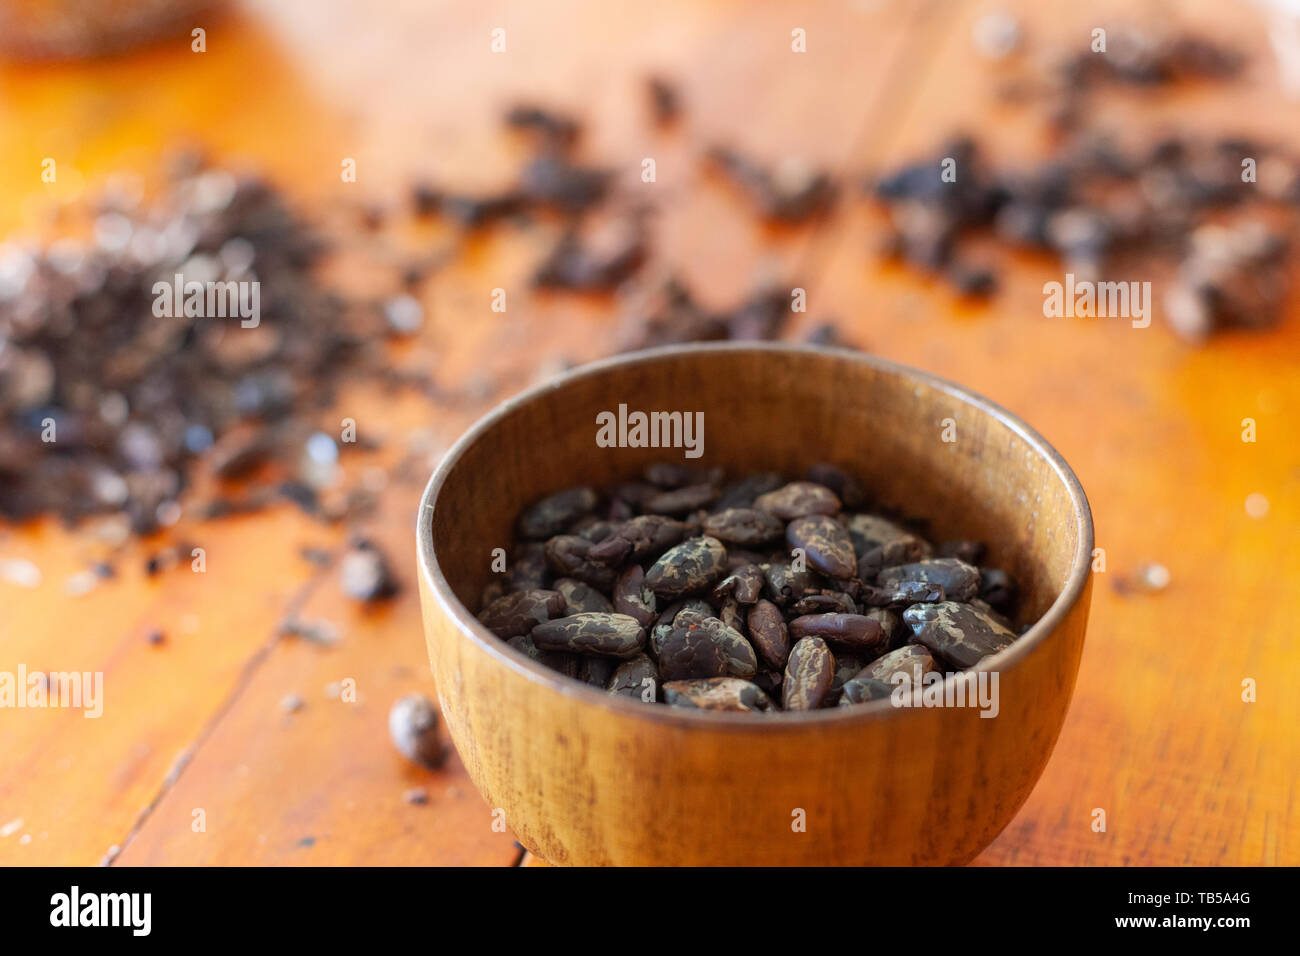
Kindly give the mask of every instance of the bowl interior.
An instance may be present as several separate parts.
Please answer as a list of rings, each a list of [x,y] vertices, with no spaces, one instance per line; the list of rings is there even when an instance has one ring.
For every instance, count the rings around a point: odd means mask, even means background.
[[[927,519],[931,541],[968,537],[988,542],[987,565],[1009,570],[1021,585],[1016,623],[1035,622],[1067,589],[1081,588],[1091,556],[1091,520],[1081,487],[1059,455],[1028,427],[1001,408],[949,382],[876,358],[842,350],[758,344],[724,344],[661,349],[587,366],[507,402],[472,429],[448,455],[425,495],[430,539],[421,542],[422,559],[471,613],[478,611],[481,591],[492,578],[493,549],[511,550],[515,518],[522,508],[545,494],[580,484],[597,486],[637,476],[656,460],[725,468],[730,478],[757,469],[777,470],[799,478],[814,461],[832,462],[860,478],[875,506]],[[686,459],[683,448],[599,447],[597,415],[618,413],[621,404],[632,411],[703,412],[702,455]],[[495,640],[482,629],[475,639]]]

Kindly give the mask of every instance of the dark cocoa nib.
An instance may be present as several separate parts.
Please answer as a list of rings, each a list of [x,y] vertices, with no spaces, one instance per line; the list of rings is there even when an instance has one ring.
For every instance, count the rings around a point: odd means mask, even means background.
[[[790,653],[785,670],[783,685],[783,707],[788,710],[813,710],[822,707],[830,690],[834,675],[834,659],[825,641],[818,637],[806,637],[796,643]]]
[[[693,680],[672,681],[663,686],[665,702],[672,706],[728,711],[767,711],[773,709],[774,705],[766,693],[755,684],[745,680],[724,677]]]
[[[867,501],[866,488],[839,466],[815,465],[808,473],[836,486],[761,472],[731,481],[718,469],[666,461],[646,468],[642,481],[563,491],[532,504],[516,523],[522,539],[509,550],[512,567],[483,588],[480,618],[488,628],[534,659],[586,684],[635,700],[681,707],[756,712],[850,706],[887,696],[899,674],[918,680],[941,668],[967,668],[1015,639],[1014,624],[981,594],[1009,606],[1015,581],[999,568],[980,568],[960,558],[983,559],[984,543],[954,538],[937,551],[917,530],[925,521],[843,510],[843,500]],[[619,502],[622,518],[611,521],[600,502]],[[682,517],[653,513],[668,508]]]
[[[704,507],[714,500],[719,492],[712,484],[695,484],[660,492],[646,499],[642,507],[651,514],[682,515]]]
[[[929,556],[930,546],[917,535],[882,517],[864,514],[853,514],[843,518],[861,568],[863,564],[874,566],[873,575],[883,567],[916,561]]]
[[[307,445],[343,376],[381,377],[383,367],[366,343],[384,335],[380,313],[371,303],[346,302],[315,273],[327,244],[315,226],[297,214],[272,184],[195,161],[177,167],[147,204],[121,203],[107,193],[69,213],[94,217],[94,237],[35,250],[9,244],[0,253],[0,464],[0,519],[25,520],[48,512],[71,527],[92,516],[120,516],[122,531],[146,536],[174,522],[198,467],[207,467],[224,482],[269,480],[265,486],[222,489],[213,500],[186,505],[188,517],[212,517],[253,512],[285,497],[317,518],[328,520],[318,496],[325,483],[302,467],[305,451],[324,452],[321,435]],[[180,273],[184,282],[258,283],[259,296],[223,302],[220,317],[201,308],[182,292],[160,296],[154,284]]]
[[[775,490],[786,483],[780,474],[775,472],[758,472],[745,477],[724,486],[720,495],[714,506],[716,511],[723,511],[734,508],[750,508],[755,498],[764,493]]]
[[[865,656],[842,650],[838,653],[834,654],[835,668],[830,694],[833,698],[838,699],[839,692],[847,681],[861,672],[866,664]]]
[[[924,675],[939,670],[938,666],[931,654],[925,647],[913,644],[903,646],[884,655],[864,667],[861,672],[864,677],[885,681],[889,681],[895,674],[902,673],[907,674],[913,686],[919,685]]]
[[[726,660],[726,672],[733,677],[748,678],[753,677],[757,670],[757,658],[753,648],[741,631],[724,623],[720,618],[684,612],[675,620],[675,626],[699,629],[709,636],[721,650]]]
[[[883,569],[877,576],[877,582],[880,587],[888,589],[898,589],[911,585],[932,585],[940,587],[948,599],[955,601],[968,601],[978,594],[980,577],[978,569],[957,558],[936,558]],[[922,587],[919,593],[924,593],[926,588]]]
[[[887,641],[883,629],[878,622],[864,615],[834,612],[830,613],[800,616],[789,623],[790,633],[795,641],[808,637],[819,637],[830,643],[843,645],[860,652],[874,652],[879,655],[886,649]]]
[[[729,628],[733,629],[743,635],[746,628],[745,617],[741,604],[734,598],[728,597],[722,601],[717,613],[718,619]]]
[[[647,482],[661,489],[675,489],[694,484],[705,485],[716,485],[721,481],[722,473],[716,469],[709,469],[668,462],[656,462],[645,469],[644,475]]]
[[[669,598],[702,591],[708,588],[725,573],[726,554],[722,543],[715,538],[705,536],[691,539],[670,549],[646,573],[645,584],[660,597]]]
[[[1009,613],[1014,602],[1017,591],[1015,579],[1005,571],[994,568],[980,568],[980,579],[979,597],[1001,613]]]
[[[749,613],[747,622],[750,638],[764,664],[769,668],[775,670],[782,670],[789,656],[790,644],[787,625],[779,608],[769,601],[760,599]]]
[[[579,675],[581,660],[577,655],[545,651],[538,647],[530,635],[522,635],[507,640],[509,645],[542,664],[565,675],[576,679]]]
[[[555,591],[561,594],[564,602],[564,615],[570,615],[587,612],[613,613],[614,609],[611,601],[589,584],[574,579],[562,578],[555,582],[554,587]]]
[[[686,525],[679,521],[662,515],[640,515],[616,525],[610,535],[593,546],[589,553],[590,559],[611,566],[617,566],[625,562],[639,562],[647,558],[656,557],[669,548],[681,542],[686,532]]]
[[[1009,248],[1031,247],[1056,255],[1062,271],[1093,281],[1115,281],[1123,269],[1174,275],[1163,297],[1163,314],[1177,334],[1196,342],[1225,327],[1271,327],[1283,313],[1290,283],[1287,248],[1300,220],[1296,203],[1300,182],[1296,156],[1268,144],[1238,137],[1167,136],[1135,148],[1122,147],[1101,124],[1084,124],[1099,113],[1089,99],[1096,90],[1118,84],[1155,90],[1188,80],[1221,81],[1235,77],[1245,60],[1242,54],[1202,37],[1141,29],[1114,29],[1105,57],[1090,51],[1069,56],[1027,84],[1047,93],[1051,133],[1060,145],[1040,162],[1027,168],[993,168],[971,138],[959,136],[940,146],[931,156],[873,178],[868,188],[887,209],[894,230],[883,251],[926,271],[943,275],[960,294],[980,299],[995,294],[999,282],[994,268],[968,260],[965,249],[969,239],[990,234]],[[1243,183],[1243,162],[1248,158],[1271,175]],[[955,178],[943,176],[945,164],[960,171]]]
[[[727,676],[729,663],[723,649],[704,629],[692,625],[672,626],[660,644],[658,661],[661,678],[668,681]]]
[[[665,126],[674,122],[681,113],[680,95],[675,85],[664,77],[652,76],[645,81],[650,98],[653,121],[658,125]]]
[[[565,490],[541,499],[525,511],[519,519],[519,533],[525,538],[539,540],[561,533],[575,520],[594,511],[599,500],[595,491],[584,486]]]
[[[769,340],[781,338],[789,324],[791,313],[790,289],[799,284],[793,281],[782,285],[764,285],[730,309],[714,312],[700,305],[680,281],[671,278],[640,291],[636,308],[628,311],[620,337],[623,352],[666,345],[700,341],[733,340]]]
[[[659,677],[657,665],[647,656],[642,654],[620,664],[614,673],[607,687],[609,693],[636,698],[648,703],[657,701],[659,690]]]
[[[839,706],[848,706],[865,703],[875,700],[889,698],[893,693],[894,685],[875,678],[858,676],[851,679],[844,684],[838,702]]]
[[[783,522],[773,514],[750,508],[729,508],[706,517],[702,524],[704,532],[726,543],[753,547],[772,543],[780,539],[784,530]]]
[[[1006,628],[993,617],[969,605],[956,602],[914,605],[903,612],[903,619],[913,633],[913,640],[923,645],[936,656],[958,668],[971,668],[984,657],[1002,650],[1013,642],[1017,635]]]
[[[547,149],[568,149],[576,140],[581,130],[581,125],[577,120],[558,111],[530,103],[521,103],[510,108],[504,118],[507,126],[537,136],[540,146]]]
[[[811,515],[833,515],[841,510],[841,502],[829,488],[807,481],[795,481],[776,490],[759,496],[755,499],[754,508],[771,514],[784,521]]]
[[[588,612],[568,616],[536,625],[530,635],[535,645],[541,650],[585,654],[594,654],[619,658],[632,658],[642,651],[646,638],[645,629],[633,618],[621,614]]]
[[[574,535],[556,535],[545,544],[545,554],[547,565],[557,577],[571,577],[607,591],[616,578],[616,569],[590,559],[589,552],[593,546],[587,539]]]
[[[735,150],[725,147],[715,147],[709,151],[709,156],[716,166],[747,192],[761,215],[777,221],[800,222],[822,215],[829,210],[837,194],[837,186],[828,174],[794,161],[788,161],[774,168],[765,167]]]
[[[614,658],[594,656],[584,656],[580,662],[577,678],[583,682],[599,688],[603,690],[607,688],[620,664],[619,660]]]
[[[836,612],[855,614],[859,611],[854,599],[845,592],[827,591],[816,593],[808,594],[801,598],[789,607],[789,613],[798,616],[820,614]]]
[[[759,598],[766,580],[761,567],[753,562],[732,570],[714,589],[710,597],[717,601],[722,601],[730,597],[742,605],[753,605]]]
[[[384,552],[377,543],[359,537],[352,542],[341,558],[339,570],[341,588],[344,594],[355,600],[368,603],[384,600],[396,594],[399,588]]]
[[[805,569],[797,570],[788,562],[770,564],[765,567],[767,597],[775,604],[783,608],[792,605],[811,592],[819,590],[820,583],[814,573]]]
[[[640,268],[648,254],[648,236],[638,219],[616,222],[607,235],[594,240],[586,239],[575,230],[566,232],[534,272],[533,283],[540,288],[565,289],[576,291],[603,292],[614,290]]]
[[[851,509],[863,507],[866,503],[866,491],[855,478],[839,467],[829,463],[818,463],[809,467],[806,475],[807,481],[825,486],[835,493],[845,507]]]
[[[848,532],[835,519],[819,514],[795,519],[786,526],[786,540],[791,547],[803,550],[810,566],[832,578],[852,578],[858,567]]]
[[[566,614],[566,599],[560,592],[548,590],[525,590],[500,597],[490,603],[479,615],[479,620],[497,636],[505,639],[530,633],[537,624]]]
[[[649,628],[656,622],[656,596],[644,583],[644,570],[638,565],[632,563],[619,576],[614,585],[612,600],[614,611],[634,618],[642,627]]]
[[[545,588],[549,582],[550,576],[545,557],[545,545],[539,542],[526,542],[520,544],[513,550],[507,575],[507,587],[511,590],[525,590]]]

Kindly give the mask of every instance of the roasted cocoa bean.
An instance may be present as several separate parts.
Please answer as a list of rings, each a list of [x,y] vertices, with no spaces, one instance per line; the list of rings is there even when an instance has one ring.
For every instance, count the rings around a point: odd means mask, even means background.
[[[925,674],[940,669],[929,651],[921,645],[909,644],[889,652],[864,667],[862,674],[869,678],[890,682],[895,673],[906,673],[914,686],[919,686]]]
[[[620,575],[615,583],[613,593],[613,611],[632,617],[643,627],[648,629],[653,626],[657,618],[655,594],[644,584],[644,572],[640,565],[630,564]]]
[[[752,646],[740,631],[726,624],[718,617],[698,615],[688,611],[678,615],[676,625],[689,627],[694,626],[703,630],[721,647],[727,662],[727,673],[731,676],[748,679],[757,672],[757,656]]]
[[[978,569],[957,558],[934,558],[883,569],[877,577],[877,586],[887,590],[900,590],[904,584],[914,582],[940,586],[949,601],[962,602],[968,601],[978,593],[980,578]]]
[[[889,698],[893,694],[894,686],[887,682],[874,678],[858,675],[846,682],[841,690],[838,705],[842,707],[865,703],[874,700]]]
[[[755,499],[753,507],[758,510],[768,512],[785,521],[816,514],[823,515],[834,515],[841,510],[841,502],[834,492],[822,485],[807,481],[794,481],[776,490],[759,496]]]
[[[739,602],[734,598],[729,597],[724,600],[718,608],[717,617],[727,626],[734,629],[743,634],[746,630],[745,615]]]
[[[712,600],[721,601],[731,597],[743,605],[752,605],[760,598],[766,580],[762,569],[758,564],[750,563],[733,570],[716,585],[711,594]]]
[[[645,583],[657,596],[670,599],[683,595],[706,590],[725,573],[726,551],[721,542],[713,537],[703,536],[688,540],[671,548],[653,564],[646,574]]]
[[[547,565],[544,544],[540,542],[527,542],[518,546],[512,553],[506,576],[508,580],[507,591],[515,591],[547,588],[553,576]]]
[[[555,581],[553,589],[563,595],[565,616],[588,612],[612,613],[614,609],[609,599],[587,583],[570,578],[562,578]]]
[[[661,492],[647,498],[643,505],[644,510],[652,514],[671,515],[683,515],[704,507],[717,497],[718,491],[715,486],[708,484],[698,484]]]
[[[537,646],[530,635],[522,635],[507,640],[509,645],[534,660],[569,677],[577,678],[579,671],[581,660],[577,655],[556,652],[544,651]]]
[[[747,620],[748,632],[753,645],[765,665],[773,670],[783,670],[789,656],[790,644],[787,625],[780,609],[770,601],[760,599],[750,611]]]
[[[809,467],[805,477],[808,481],[825,486],[835,493],[845,508],[856,509],[865,506],[867,497],[865,490],[858,480],[844,470],[830,463],[817,463]]]
[[[980,568],[979,598],[1004,615],[1011,610],[1017,591],[1016,581],[1008,572],[993,568]]]
[[[750,508],[758,496],[781,487],[785,482],[780,474],[773,472],[759,472],[747,476],[724,486],[715,504],[715,510],[720,511],[736,508]]]
[[[1005,607],[1012,602],[1015,581],[999,569],[978,568],[979,542],[945,541],[940,556],[913,526],[863,512],[839,513],[843,500],[860,509],[866,494],[853,477],[828,464],[811,467],[807,481],[785,482],[779,474],[759,473],[726,484],[720,470],[666,462],[646,469],[644,481],[623,482],[602,490],[577,487],[534,503],[518,521],[520,539],[510,551],[511,567],[483,588],[480,621],[515,648],[556,671],[616,694],[650,702],[747,712],[846,706],[890,696],[893,680],[970,666],[1016,639],[1016,627],[985,596]]]
[[[825,702],[829,706],[837,702],[842,689],[845,684],[863,670],[867,662],[867,657],[843,651],[834,654],[835,665],[832,683]]]
[[[793,548],[802,549],[810,566],[832,578],[850,578],[856,574],[857,564],[851,540],[845,528],[832,518],[825,515],[818,514],[795,519],[786,528],[786,541]]]
[[[619,664],[619,660],[614,658],[594,656],[584,656],[581,660],[578,672],[578,679],[593,686],[603,689],[607,688]]]
[[[877,568],[918,561],[929,556],[931,549],[923,539],[885,518],[866,514],[854,514],[847,517],[846,526],[858,560],[869,559],[873,551],[878,562]]]
[[[593,545],[584,538],[574,535],[557,535],[546,541],[545,554],[548,567],[558,577],[574,578],[607,591],[616,579],[617,571],[613,568],[590,559],[589,554]]]
[[[724,711],[768,711],[774,708],[773,702],[761,688],[747,680],[731,677],[673,681],[665,684],[663,688],[665,702],[672,706]]]
[[[537,540],[549,538],[562,532],[576,519],[595,510],[599,500],[597,493],[589,487],[577,487],[555,493],[536,502],[520,515],[518,527],[520,535],[525,538]]]
[[[674,626],[668,631],[660,643],[658,663],[661,679],[668,681],[728,676],[728,660],[722,647],[702,628],[692,625]]]
[[[797,616],[837,612],[854,614],[859,613],[858,606],[850,596],[842,592],[832,591],[824,591],[807,595],[792,604],[787,610],[790,615]]]
[[[883,628],[876,620],[861,614],[827,613],[797,617],[789,623],[789,631],[792,639],[796,641],[809,637],[814,637],[864,653],[879,654],[886,650],[887,640]]]
[[[823,706],[834,678],[834,658],[825,641],[818,637],[806,637],[796,642],[791,651],[785,668],[783,684],[783,705],[786,710],[814,710]]]
[[[632,697],[647,703],[653,703],[657,700],[659,680],[658,669],[654,661],[646,655],[641,654],[618,665],[608,685],[608,693]]]
[[[582,613],[542,623],[533,628],[531,636],[538,649],[549,651],[600,655],[626,659],[640,653],[646,642],[646,631],[635,619],[627,615],[606,613]]]
[[[642,515],[630,519],[616,526],[610,536],[594,544],[588,554],[590,560],[612,567],[619,567],[625,562],[640,562],[653,557],[657,557],[669,548],[681,542],[685,535],[686,527],[682,522],[662,515]]]
[[[923,645],[936,656],[952,666],[963,669],[975,666],[980,660],[1009,646],[1018,636],[988,615],[967,604],[950,601],[936,604],[918,604],[903,612],[903,619],[912,631],[914,641]]]
[[[732,508],[708,516],[703,520],[702,528],[704,532],[728,544],[737,544],[749,547],[757,547],[780,540],[785,530],[783,522],[774,515],[753,508]]]
[[[478,615],[480,622],[497,636],[504,639],[527,634],[538,624],[564,615],[566,604],[563,594],[552,590],[528,590],[507,595],[496,600]]]
[[[780,607],[785,607],[798,601],[810,592],[819,591],[820,584],[814,574],[808,570],[795,570],[788,561],[764,566],[767,595],[771,601]]]

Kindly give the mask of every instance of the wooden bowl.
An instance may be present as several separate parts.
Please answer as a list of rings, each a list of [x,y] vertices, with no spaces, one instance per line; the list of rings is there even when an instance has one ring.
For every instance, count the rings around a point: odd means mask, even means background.
[[[1022,421],[982,397],[921,371],[846,350],[743,343],[676,347],[633,354],[583,367],[511,399],[483,418],[449,451],[424,492],[417,529],[424,630],[446,728],[478,789],[527,849],[553,864],[849,865],[948,864],[968,862],[1006,826],[1028,795],[1049,758],[1066,714],[1079,663],[1088,612],[1093,528],[1085,493],[1060,455]],[[680,449],[597,447],[596,416],[622,404],[633,410],[704,411],[704,455],[690,463],[725,467],[730,475],[765,468],[800,476],[813,461],[833,461],[861,478],[878,503],[931,519],[932,539],[973,538],[989,542],[988,564],[1013,572],[1022,587],[1020,622],[1037,621],[1019,640],[975,669],[998,674],[999,712],[991,719],[970,708],[895,708],[888,699],[853,708],[760,715],[685,710],[614,697],[538,665],[488,632],[474,617],[496,548],[510,548],[514,520],[523,506],[561,488],[633,477],[654,460],[684,460]]]

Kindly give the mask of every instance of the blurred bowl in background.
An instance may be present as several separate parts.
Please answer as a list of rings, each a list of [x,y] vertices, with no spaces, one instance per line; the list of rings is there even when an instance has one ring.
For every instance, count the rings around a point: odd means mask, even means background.
[[[198,16],[224,4],[226,0],[0,0],[0,52],[18,59],[61,59],[111,55],[165,36],[188,36],[195,27],[204,25],[195,21]]]

